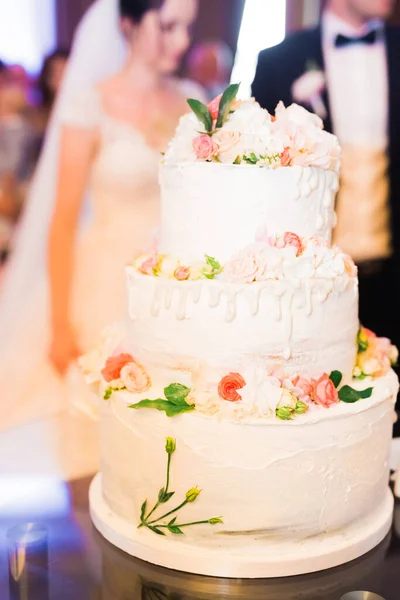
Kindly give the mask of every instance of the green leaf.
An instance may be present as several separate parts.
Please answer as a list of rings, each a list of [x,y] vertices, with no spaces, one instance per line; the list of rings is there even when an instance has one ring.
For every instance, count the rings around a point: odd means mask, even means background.
[[[243,155],[243,159],[247,164],[256,165],[259,159],[257,157],[254,153],[251,153],[249,156],[245,155]]]
[[[180,526],[173,525],[172,526],[168,526],[168,530],[172,533],[177,535],[178,534],[182,534],[183,536],[183,531],[178,527]]]
[[[160,490],[158,498],[158,501],[163,504],[168,502],[175,493],[176,492],[171,492],[165,493],[164,487],[162,490]]]
[[[175,516],[168,524],[168,526],[172,526],[176,521],[177,517]]]
[[[141,512],[140,519],[142,523],[145,517],[147,506],[147,500],[145,500],[141,507]]]
[[[169,418],[170,417],[176,416],[182,413],[189,412],[195,410],[195,407],[191,405],[185,404],[187,405],[177,405],[169,404],[169,408],[166,410],[166,414]]]
[[[187,404],[186,399],[189,394],[191,390],[187,387],[179,383],[173,383],[164,389],[165,396],[167,400],[173,404],[178,405]]]
[[[217,128],[221,128],[225,123],[230,111],[232,105],[236,97],[239,90],[240,84],[232,84],[225,90],[223,94],[220,102],[217,123]]]
[[[208,255],[205,255],[205,259],[207,264],[215,271],[218,273],[219,273],[222,271],[222,267],[220,263],[214,258]]]
[[[201,102],[195,99],[188,99],[187,102],[190,107],[196,116],[199,120],[199,121],[203,123],[207,132],[211,132],[213,128],[213,121],[211,113],[207,106]]]
[[[158,399],[156,400],[144,400],[136,404],[130,405],[129,408],[136,409],[154,409],[160,411],[164,411],[168,417],[172,417],[184,412],[194,411],[195,407],[187,404],[181,405],[175,405],[167,400]]]
[[[342,380],[343,376],[341,372],[336,370],[337,371],[332,371],[330,375],[330,379],[333,383],[336,389],[338,388]]]
[[[242,160],[239,155],[235,158],[235,159],[233,163],[235,165],[240,165],[242,161]]]
[[[155,533],[159,535],[165,536],[166,535],[163,531],[159,529],[155,526],[152,526],[148,525],[148,528]]]
[[[374,388],[368,388],[362,391],[356,390],[346,385],[341,388],[339,392],[339,397],[340,401],[347,403],[355,403],[361,399],[365,399],[371,397]]]
[[[113,391],[114,391],[112,387],[105,389],[104,398],[104,400],[109,400],[112,395]]]

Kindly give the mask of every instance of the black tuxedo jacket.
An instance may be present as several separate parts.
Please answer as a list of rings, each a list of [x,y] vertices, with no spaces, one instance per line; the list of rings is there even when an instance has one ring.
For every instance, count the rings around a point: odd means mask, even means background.
[[[280,100],[289,105],[294,102],[291,92],[291,88],[296,79],[306,72],[308,63],[313,62],[324,71],[324,62],[321,27],[298,32],[289,36],[279,45],[261,52],[259,58],[256,74],[252,89],[253,95],[262,106],[272,113]],[[385,26],[389,83],[389,120],[388,124],[389,142],[389,167],[391,218],[393,245],[396,258],[400,258],[400,28]],[[329,105],[329,90],[325,90],[322,96],[328,115],[324,123],[325,129],[333,133]],[[309,106],[305,107],[310,110]]]

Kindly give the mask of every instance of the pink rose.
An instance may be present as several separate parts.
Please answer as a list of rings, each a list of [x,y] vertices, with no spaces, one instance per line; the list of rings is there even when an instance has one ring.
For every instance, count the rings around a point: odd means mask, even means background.
[[[284,167],[290,166],[291,161],[292,157],[291,155],[291,151],[289,147],[286,147],[284,151],[281,153],[280,158],[281,166]]]
[[[106,382],[110,382],[116,380],[120,378],[121,371],[123,367],[129,363],[134,362],[134,358],[130,354],[125,353],[110,357],[109,357],[106,362],[105,366],[101,372],[102,375]]]
[[[142,274],[149,275],[154,275],[154,273],[157,269],[158,265],[158,256],[154,255],[152,255],[143,261],[139,266],[139,270]]]
[[[308,245],[314,248],[322,248],[327,246],[325,239],[320,236],[315,235],[310,237],[308,241]]]
[[[206,134],[202,134],[192,140],[193,148],[195,152],[197,157],[204,160],[209,161],[218,153],[219,147],[214,141],[212,137]]]
[[[209,103],[208,108],[210,111],[213,121],[216,121],[218,118],[220,103],[222,96],[222,94],[218,95],[214,100]]]
[[[294,248],[296,252],[296,256],[300,256],[303,252],[304,248],[302,241],[298,235],[294,233],[290,232],[286,232],[284,235],[276,239],[275,244],[274,244],[276,248],[281,249],[291,247],[289,248]]]
[[[224,277],[226,281],[233,283],[250,283],[263,278],[267,269],[266,261],[263,252],[265,244],[253,244],[234,256],[224,267]]]
[[[190,270],[188,267],[180,266],[175,270],[174,275],[175,279],[179,281],[185,281],[189,279],[190,275]]]
[[[299,397],[302,401],[310,400],[312,396],[313,392],[313,385],[310,381],[303,377],[298,376],[293,379],[292,383],[296,388],[301,391],[301,395]]]
[[[325,373],[319,380],[312,380],[313,387],[312,396],[313,401],[318,405],[328,408],[333,405],[339,402],[338,392],[333,383],[329,377],[329,375]]]
[[[242,400],[242,398],[237,390],[242,388],[246,386],[246,382],[240,374],[236,373],[231,373],[222,379],[218,387],[218,393],[221,398],[228,401],[232,402],[236,402]]]
[[[125,365],[121,370],[120,375],[121,380],[124,385],[129,392],[136,393],[141,393],[147,391],[151,386],[151,381],[149,376],[142,365],[135,361]]]
[[[214,142],[218,145],[219,149],[219,153],[227,152],[237,145],[241,138],[241,133],[236,131],[222,129],[217,133],[213,137]],[[232,159],[236,158],[236,156]]]

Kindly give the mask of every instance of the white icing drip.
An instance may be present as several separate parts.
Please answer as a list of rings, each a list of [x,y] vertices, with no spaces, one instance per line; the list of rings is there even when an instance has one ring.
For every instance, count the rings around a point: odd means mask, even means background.
[[[219,306],[221,300],[222,290],[223,289],[217,289],[216,287],[212,287],[211,289],[210,287],[210,292],[209,307],[211,308],[215,308]]]
[[[292,356],[292,345],[293,323],[293,319],[292,306],[294,298],[295,293],[294,289],[293,291],[288,290],[286,295],[288,300],[284,310],[284,317],[283,321],[286,334],[285,335],[287,342],[287,347],[283,351],[283,358],[288,361]]]
[[[169,309],[171,308],[172,300],[174,289],[172,286],[169,286],[169,287],[165,289],[165,306],[168,310]]]
[[[226,298],[227,302],[226,309],[226,320],[229,324],[235,320],[237,312],[237,296],[239,292],[236,290],[231,289],[226,292]]]
[[[192,298],[194,303],[197,304],[199,303],[201,297],[201,293],[202,289],[201,285],[194,285],[191,290],[192,292]]]
[[[248,297],[250,308],[250,312],[252,316],[256,316],[259,312],[262,289],[260,288],[261,289],[253,290],[249,291]]]
[[[152,316],[157,317],[159,316],[163,294],[163,288],[161,285],[157,286],[156,287],[153,302],[151,308],[151,312]]]
[[[185,289],[180,289],[179,292],[179,303],[177,313],[176,315],[178,320],[181,321],[185,319],[186,318],[187,310],[188,292],[187,288]]]
[[[309,281],[305,281],[304,286],[306,314],[307,316],[311,316],[311,315],[313,311],[313,290],[311,286]]]

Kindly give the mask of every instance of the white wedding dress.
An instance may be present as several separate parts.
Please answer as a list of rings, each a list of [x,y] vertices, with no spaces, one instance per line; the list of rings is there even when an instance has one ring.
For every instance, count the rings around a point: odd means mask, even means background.
[[[89,185],[89,201],[91,206],[89,223],[78,236],[76,244],[74,277],[72,289],[72,317],[78,338],[80,350],[84,353],[90,350],[97,342],[102,329],[123,317],[125,308],[125,292],[124,267],[133,257],[147,246],[159,223],[160,203],[158,181],[159,152],[149,146],[142,134],[129,124],[120,122],[106,114],[102,107],[100,95],[96,88],[91,88],[80,95],[76,102],[68,103],[60,116],[62,123],[76,127],[97,129],[100,135],[100,145],[91,170]],[[47,358],[50,335],[48,316],[48,295],[45,282],[37,281],[25,301],[24,308],[13,326],[11,339],[0,365],[0,376],[3,404],[0,427],[11,427],[19,421],[41,418],[68,408],[71,398],[71,378],[61,379],[57,376]],[[78,393],[74,386],[73,393]]]

